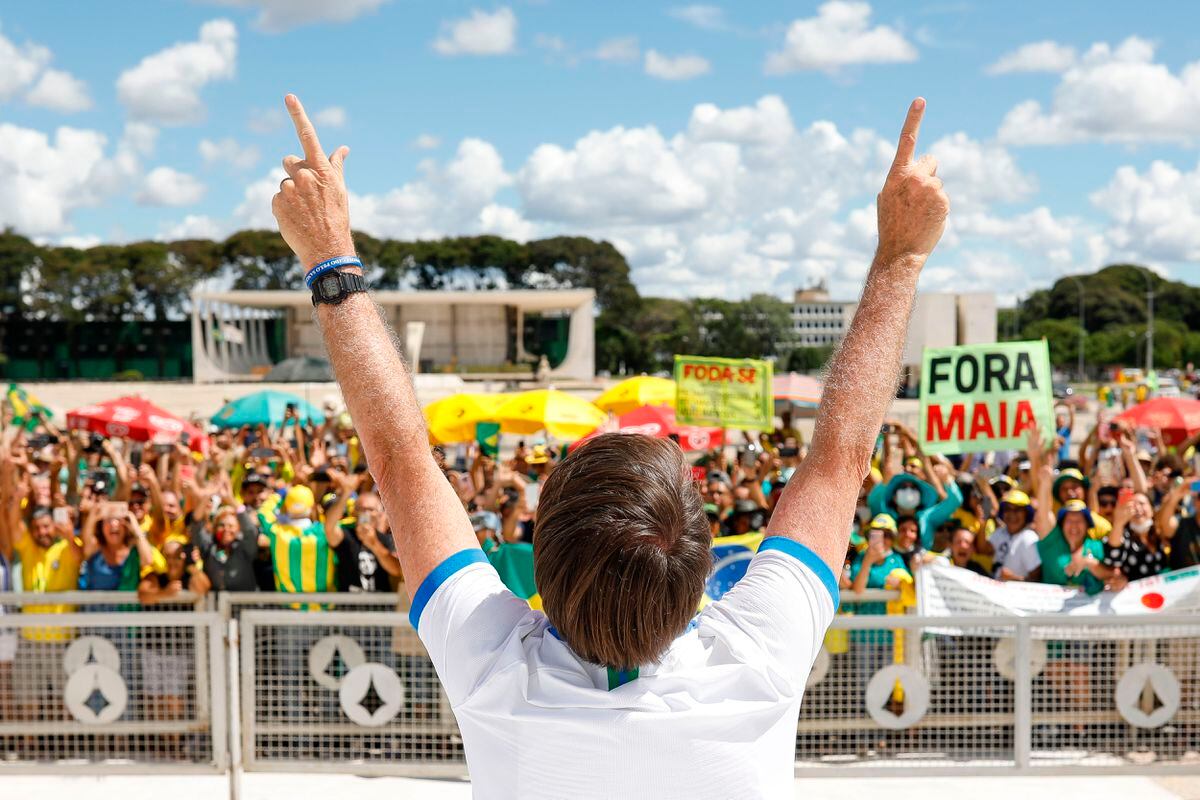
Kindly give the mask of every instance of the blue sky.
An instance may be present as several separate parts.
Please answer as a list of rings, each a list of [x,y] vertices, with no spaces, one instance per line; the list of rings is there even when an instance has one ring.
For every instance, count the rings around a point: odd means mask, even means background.
[[[920,145],[938,156],[953,206],[950,226],[923,279],[925,289],[992,288],[1008,301],[1059,276],[1130,258],[1200,284],[1200,7],[1194,3],[876,2],[779,3],[519,2],[499,4],[386,0],[116,0],[101,4],[43,0],[0,6],[0,174],[11,188],[0,201],[0,221],[43,241],[73,244],[227,234],[245,226],[268,226],[280,157],[297,149],[280,98],[295,90],[314,114],[327,149],[346,142],[354,224],[377,235],[404,238],[492,232],[523,239],[569,232],[610,239],[625,253],[645,294],[741,296],[760,290],[787,296],[796,287],[823,279],[842,297],[856,294],[875,242],[873,202],[908,100],[920,93],[930,101]]]

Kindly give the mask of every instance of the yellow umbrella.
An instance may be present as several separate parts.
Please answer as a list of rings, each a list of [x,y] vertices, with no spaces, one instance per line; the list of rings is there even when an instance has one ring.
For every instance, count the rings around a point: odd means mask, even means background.
[[[644,406],[654,406],[665,405],[675,408],[676,385],[673,380],[650,376],[637,376],[623,381],[611,387],[599,396],[594,402],[597,407],[621,415]]]
[[[514,395],[496,411],[495,418],[500,424],[502,433],[529,435],[544,429],[551,436],[562,441],[576,441],[607,421],[607,415],[591,403],[558,390],[534,390]]]
[[[512,395],[499,394],[460,393],[443,398],[424,407],[423,411],[429,430],[431,440],[435,443],[446,444],[470,441],[476,437],[475,427],[478,422],[496,421],[495,411]]]

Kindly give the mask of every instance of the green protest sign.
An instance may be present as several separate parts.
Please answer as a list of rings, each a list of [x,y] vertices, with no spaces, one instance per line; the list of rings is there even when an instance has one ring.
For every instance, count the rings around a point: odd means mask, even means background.
[[[919,437],[927,453],[963,453],[993,450],[1020,450],[1026,447],[1028,430],[1036,425],[1048,435],[1053,431],[1053,404],[1048,345],[1042,340],[924,349],[921,375]]]
[[[677,387],[676,404],[676,419],[680,425],[711,426],[750,430],[770,430],[773,426],[773,375],[771,362],[748,359],[728,359],[691,356],[676,356],[674,375]]]

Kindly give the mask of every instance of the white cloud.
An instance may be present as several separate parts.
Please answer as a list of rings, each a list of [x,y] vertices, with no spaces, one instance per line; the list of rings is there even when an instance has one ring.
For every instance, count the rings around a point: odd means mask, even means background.
[[[208,240],[221,240],[227,235],[226,227],[219,221],[204,215],[186,215],[182,220],[162,226],[157,237],[160,241],[175,241],[195,239]]]
[[[142,59],[139,64],[123,72],[117,80],[117,96],[134,118],[174,125],[197,122],[204,118],[205,108],[199,94],[200,90],[211,81],[231,79],[234,75],[237,49],[237,32],[233,23],[223,18],[207,22],[201,27],[198,40],[177,43]]]
[[[86,235],[65,235],[57,238],[57,246],[68,247],[83,250],[92,248],[102,243],[103,240],[98,236],[90,234]]]
[[[317,126],[323,127],[338,128],[344,127],[347,122],[347,114],[344,108],[337,106],[331,106],[318,111],[313,114],[312,119],[313,123]]]
[[[417,149],[426,150],[436,149],[441,145],[441,141],[439,137],[428,133],[422,133],[413,140],[412,146]]]
[[[170,167],[160,166],[150,171],[145,177],[135,199],[139,204],[155,206],[184,206],[194,204],[202,198],[206,190],[205,185],[193,176],[178,171]]]
[[[260,155],[257,147],[250,145],[242,145],[230,136],[217,141],[202,139],[198,146],[198,150],[206,165],[221,165],[230,167],[236,170],[247,170],[251,168],[258,162]]]
[[[496,204],[489,204],[480,211],[478,232],[497,235],[517,241],[524,242],[536,237],[538,233],[537,226],[523,218],[518,210],[509,207]]]
[[[869,28],[871,9],[870,3],[832,0],[819,6],[816,17],[796,20],[789,26],[782,49],[768,54],[764,72],[775,75],[807,70],[835,72],[844,67],[857,64],[897,63],[916,61],[918,55],[916,48],[896,29],[886,25]]]
[[[535,46],[549,51],[553,53],[563,53],[569,48],[564,39],[558,36],[539,33],[535,36],[534,41]]]
[[[0,33],[0,101],[9,101],[25,90],[25,100],[28,104],[68,113],[84,110],[91,107],[86,84],[66,71],[47,68],[54,56],[47,47],[29,41],[19,46]]]
[[[1077,54],[1075,48],[1050,40],[1044,40],[1023,45],[1015,50],[1004,55],[986,69],[987,74],[996,75],[1014,73],[1043,72],[1058,73],[1065,71],[1077,63]]]
[[[638,61],[640,57],[640,47],[636,36],[626,36],[609,39],[600,43],[593,54],[594,58],[601,60],[625,63],[630,63]]]
[[[248,118],[247,125],[252,132],[260,134],[266,134],[275,132],[286,126],[288,122],[288,118],[282,109],[278,107],[270,107],[266,108],[256,108],[251,110]]]
[[[729,27],[724,17],[724,9],[713,5],[694,4],[685,6],[671,8],[667,13],[671,16],[701,29],[712,30],[723,30]]]
[[[7,190],[0,194],[0,227],[10,226],[24,234],[32,236],[63,234],[71,231],[70,214],[77,208],[96,205],[119,188],[137,168],[136,156],[129,147],[122,145],[112,158],[105,156],[106,137],[98,131],[59,126],[52,138],[43,132],[0,122],[0,182]]]
[[[1167,141],[1190,143],[1200,136],[1200,60],[1185,65],[1176,76],[1164,64],[1154,63],[1154,44],[1131,36],[1114,49],[1105,43],[1094,44],[1077,64],[1064,73],[1047,110],[1036,100],[1023,101],[1007,113],[1000,126],[997,138],[1004,143],[1025,145],[1058,144],[1094,140],[1113,142]]]
[[[443,166],[430,159],[419,164],[420,178],[383,194],[350,195],[351,215],[355,227],[378,236],[401,238],[433,238],[441,236],[483,232],[485,210],[492,206],[497,192],[512,183],[512,177],[505,171],[501,157],[493,145],[481,140],[468,138],[460,143],[453,158]],[[486,222],[493,226],[505,226],[510,230],[520,229],[519,220],[497,209],[487,212]]]
[[[0,34],[0,100],[8,100],[33,83],[37,76],[52,59],[51,51],[43,46],[28,42],[20,47],[6,37]]]
[[[688,80],[709,73],[711,69],[710,63],[702,57],[692,54],[688,54],[676,56],[666,56],[651,48],[645,53],[644,70],[647,75],[665,80]]]
[[[952,197],[956,212],[982,208],[998,202],[1009,203],[1025,200],[1037,191],[1037,182],[1034,176],[1020,170],[1012,156],[1001,146],[994,144],[984,144],[972,139],[961,131],[938,140],[930,145],[928,152],[938,160],[938,174],[943,180],[948,195]]]
[[[38,81],[25,97],[27,103],[68,113],[86,110],[93,105],[88,93],[86,84],[65,71],[49,69],[43,73]]]
[[[491,13],[474,8],[469,17],[443,22],[441,35],[432,43],[435,51],[444,55],[500,55],[510,53],[515,49],[517,21],[515,14],[507,7],[502,7]]]
[[[1200,261],[1200,165],[1187,173],[1164,161],[1154,161],[1143,173],[1130,166],[1119,167],[1108,184],[1090,195],[1090,202],[1109,219],[1103,235],[1103,248],[1120,258],[1155,263]]]
[[[328,22],[347,22],[381,7],[387,0],[338,0],[334,3],[327,0],[209,0],[225,6],[248,8],[257,8],[260,12],[254,23],[257,28],[270,33],[278,33],[309,24]]]

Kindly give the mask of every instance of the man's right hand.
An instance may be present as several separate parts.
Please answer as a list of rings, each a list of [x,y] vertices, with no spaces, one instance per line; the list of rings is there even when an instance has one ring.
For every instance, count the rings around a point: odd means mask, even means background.
[[[895,158],[877,202],[879,242],[877,259],[886,263],[907,260],[915,261],[917,266],[921,266],[941,238],[949,210],[949,200],[942,187],[942,180],[936,176],[937,162],[930,154],[914,158],[920,124],[925,110],[925,99],[918,98],[911,104],[899,141]]]

